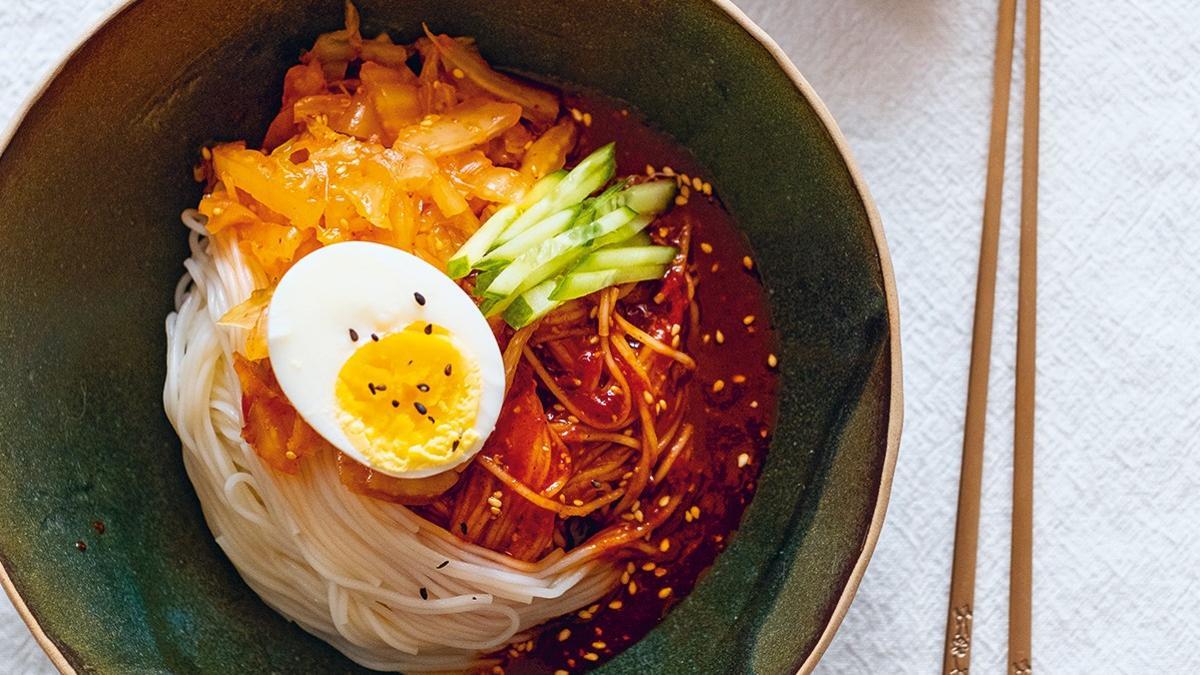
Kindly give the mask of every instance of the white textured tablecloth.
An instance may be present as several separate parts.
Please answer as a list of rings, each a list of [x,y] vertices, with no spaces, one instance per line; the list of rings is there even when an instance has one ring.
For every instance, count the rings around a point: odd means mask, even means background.
[[[1199,673],[1200,587],[1200,489],[1200,280],[1200,4],[1191,0],[1052,0],[1044,8],[1038,427],[1037,440],[1034,664],[1048,673]],[[747,11],[782,44],[838,118],[880,207],[893,255],[901,298],[907,420],[887,523],[856,601],[820,667],[822,673],[934,673],[939,667],[952,538],[986,149],[995,9],[991,0],[742,0]],[[1001,253],[975,626],[977,672],[1003,673],[1006,632],[1019,124],[1013,126]],[[33,87],[94,20],[118,0],[8,0],[0,6],[0,121],[6,124]],[[0,672],[49,673],[51,668],[5,600],[0,600]],[[1014,81],[1014,122],[1019,122],[1020,74]]]

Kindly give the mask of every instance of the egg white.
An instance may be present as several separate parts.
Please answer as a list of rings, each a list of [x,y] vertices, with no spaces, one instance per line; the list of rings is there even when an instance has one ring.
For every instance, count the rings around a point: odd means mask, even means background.
[[[471,459],[494,429],[505,394],[505,377],[502,357],[491,329],[471,298],[442,272],[414,255],[380,243],[346,242],[326,246],[302,258],[281,279],[270,302],[267,320],[268,349],[274,373],[283,391],[302,418],[336,448],[365,465],[397,477],[419,478],[441,473]],[[375,334],[381,338],[416,322],[432,323],[450,332],[464,357],[478,365],[480,380],[479,408],[472,427],[478,439],[468,447],[460,447],[451,460],[435,467],[397,473],[373,465],[341,428],[336,390],[339,372],[352,354]],[[360,336],[356,343],[347,334],[352,327]],[[425,298],[424,306],[415,301],[416,292]]]

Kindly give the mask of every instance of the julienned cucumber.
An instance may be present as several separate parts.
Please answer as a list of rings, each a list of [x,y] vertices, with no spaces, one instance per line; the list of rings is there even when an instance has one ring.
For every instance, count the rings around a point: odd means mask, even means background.
[[[455,255],[447,264],[447,273],[452,279],[464,278],[493,245],[496,239],[523,211],[539,201],[558,186],[567,175],[567,171],[559,171],[547,175],[537,182],[519,202],[507,205],[496,211],[463,245]]]
[[[577,272],[573,271],[562,278],[549,296],[549,300],[561,302],[585,296],[605,288],[616,285],[662,278],[667,269],[666,265],[643,265],[594,271]]]
[[[520,329],[545,315],[561,304],[560,301],[551,300],[549,296],[558,284],[558,279],[549,279],[529,289],[515,299],[503,314],[504,320],[513,328]]]
[[[516,329],[530,324],[564,302],[614,285],[661,278],[678,252],[674,247],[656,245],[643,230],[675,201],[678,188],[674,180],[656,180],[630,185],[632,178],[614,182],[594,197],[590,196],[611,182],[616,169],[614,144],[609,144],[588,155],[573,170],[553,173],[538,181],[521,200],[497,210],[467,241],[447,264],[448,275],[457,280],[477,269],[473,293],[480,301],[480,308],[488,317],[500,314]]]
[[[675,248],[668,246],[614,246],[594,251],[587,256],[576,266],[572,269],[571,273],[589,272],[626,267],[634,267],[654,265],[665,265],[673,260],[677,252]]]
[[[497,245],[506,243],[551,214],[580,203],[591,194],[609,182],[615,174],[615,145],[611,143],[593,152],[572,169],[553,190],[542,199],[531,206],[514,220],[500,233],[495,241]]]
[[[658,180],[630,186],[623,191],[620,196],[621,204],[630,208],[642,214],[658,214],[664,212],[674,201],[677,190],[677,186],[674,180]]]
[[[616,230],[593,241],[592,248],[596,249],[631,242],[631,246],[634,238],[640,235],[643,231],[653,220],[654,216],[643,214]],[[645,239],[646,243],[650,243],[649,239]]]
[[[654,244],[649,234],[643,230],[612,246],[650,246]]]
[[[501,299],[521,292],[557,273],[586,252],[586,245],[638,219],[648,219],[648,216],[640,216],[630,209],[623,207],[591,223],[575,226],[545,241],[533,249],[522,254],[503,270],[489,286],[485,294],[490,298]]]
[[[503,269],[499,266],[492,269],[481,271],[476,277],[475,285],[473,294],[477,297],[482,297],[484,293],[490,285]]]
[[[580,211],[580,207],[567,208],[544,219],[510,241],[495,248],[480,259],[478,266],[482,268],[489,267],[493,264],[506,264],[525,252],[540,244],[544,241],[562,232],[572,225]]]

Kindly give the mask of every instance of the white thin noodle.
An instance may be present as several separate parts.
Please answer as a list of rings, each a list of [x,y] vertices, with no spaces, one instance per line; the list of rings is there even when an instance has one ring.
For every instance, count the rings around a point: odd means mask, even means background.
[[[241,437],[241,389],[230,358],[245,337],[241,329],[216,326],[216,319],[250,295],[256,284],[236,247],[222,247],[206,238],[203,216],[190,209],[181,217],[188,228],[191,256],[175,295],[176,311],[167,317],[167,375],[164,390],[164,407],[182,442],[185,466],[214,537],[252,589],[270,606],[366,668],[415,672],[461,670],[490,664],[480,655],[524,638],[531,627],[594,602],[616,583],[618,571],[586,547],[565,555],[560,550],[535,563],[520,562],[465,543],[406,508],[354,495],[340,484],[331,452],[305,458],[298,476],[282,475],[265,466]],[[427,588],[428,599],[420,598],[421,587]]]

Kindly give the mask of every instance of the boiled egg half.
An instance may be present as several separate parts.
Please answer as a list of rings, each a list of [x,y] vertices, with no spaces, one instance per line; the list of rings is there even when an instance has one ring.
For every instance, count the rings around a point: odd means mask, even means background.
[[[420,478],[443,472],[472,458],[495,427],[505,394],[505,374],[501,355],[490,327],[469,296],[442,272],[413,255],[383,244],[348,241],[324,247],[302,258],[281,278],[268,308],[267,331],[269,357],[279,385],[301,417],[336,448],[372,469],[400,478]]]

